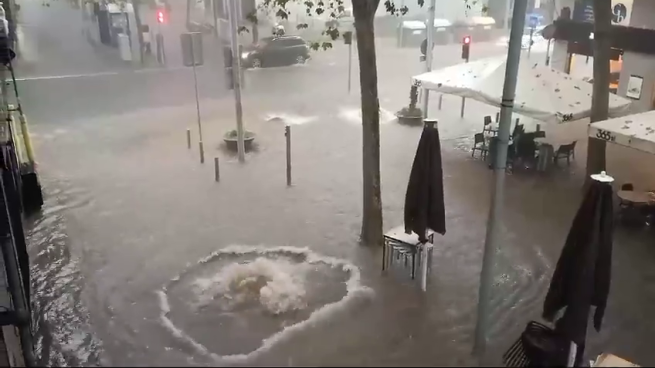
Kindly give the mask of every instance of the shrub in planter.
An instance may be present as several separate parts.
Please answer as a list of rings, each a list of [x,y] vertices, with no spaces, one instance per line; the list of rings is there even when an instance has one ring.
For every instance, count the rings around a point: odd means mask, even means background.
[[[229,149],[233,150],[237,150],[237,144],[238,140],[237,133],[236,129],[226,132],[223,139]],[[244,131],[244,147],[246,151],[250,149],[255,138],[255,133],[248,131]]]
[[[420,108],[417,107],[418,91],[418,86],[412,86],[410,90],[410,103],[408,107],[405,107],[398,111],[396,115],[401,123],[412,124],[420,124],[422,121],[423,114]]]

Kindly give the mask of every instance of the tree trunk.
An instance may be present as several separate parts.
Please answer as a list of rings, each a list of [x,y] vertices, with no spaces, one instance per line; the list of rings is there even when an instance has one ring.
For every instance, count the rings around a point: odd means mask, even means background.
[[[608,119],[609,101],[610,63],[611,42],[610,35],[612,14],[610,0],[594,0],[594,42],[593,79],[594,79],[591,110],[591,123]],[[605,141],[589,137],[588,142],[585,186],[590,183],[590,175],[598,173],[605,169],[606,161],[605,150],[606,152],[606,143]]]
[[[362,118],[362,136],[363,150],[362,154],[363,174],[363,213],[361,235],[361,242],[366,245],[383,245],[381,192],[380,177],[380,142],[379,119],[379,105],[377,83],[377,75],[375,41],[374,34],[374,15],[379,4],[379,0],[358,0],[352,2],[355,24],[360,75],[361,104]]]

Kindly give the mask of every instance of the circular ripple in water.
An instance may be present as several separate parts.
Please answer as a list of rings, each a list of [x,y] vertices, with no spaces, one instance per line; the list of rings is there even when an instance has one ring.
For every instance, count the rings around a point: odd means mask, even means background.
[[[245,362],[268,350],[278,342],[301,330],[306,326],[329,318],[358,296],[370,295],[370,289],[361,285],[359,269],[347,261],[319,255],[306,248],[280,247],[270,248],[262,247],[230,246],[214,253],[186,270],[167,284],[159,293],[161,305],[161,322],[173,335],[196,352],[223,364]]]

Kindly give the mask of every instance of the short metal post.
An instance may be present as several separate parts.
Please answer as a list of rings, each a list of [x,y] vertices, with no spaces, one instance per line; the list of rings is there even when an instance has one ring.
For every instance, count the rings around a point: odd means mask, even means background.
[[[191,130],[189,129],[187,129],[186,133],[187,143],[188,149],[191,149]]]
[[[465,103],[465,97],[462,97],[461,107],[460,116],[461,117],[463,118],[464,117]]]
[[[498,112],[496,113],[495,122],[498,123],[500,119],[500,112]]]
[[[438,102],[438,109],[440,110],[442,109],[443,95],[444,94],[440,94]]]
[[[348,91],[349,95],[351,91],[351,82],[352,58],[352,41],[348,46]]]
[[[217,157],[214,158],[215,177],[215,182],[219,182],[220,180],[219,162],[219,158]]]
[[[285,126],[286,148],[286,172],[287,186],[291,186],[292,181],[291,176],[291,133],[290,126],[288,125],[286,126]]]
[[[201,141],[199,141],[200,160],[200,163],[203,164],[204,164],[205,159],[204,158],[204,149],[203,142]]]

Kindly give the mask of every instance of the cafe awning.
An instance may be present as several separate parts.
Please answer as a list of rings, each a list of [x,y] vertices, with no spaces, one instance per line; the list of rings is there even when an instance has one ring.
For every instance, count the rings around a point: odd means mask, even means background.
[[[655,154],[655,110],[643,113],[625,116],[620,118],[611,119],[593,123],[589,127],[589,136],[595,138],[601,139],[612,143],[628,147],[652,154]]]
[[[589,118],[591,111],[592,84],[573,78],[569,75],[529,61],[522,61],[519,70],[513,112],[518,114],[545,122],[560,123]],[[504,57],[483,59],[468,63],[463,63],[413,77],[412,82],[420,87],[443,93],[469,98],[493,106],[500,107],[505,76],[506,61]],[[610,93],[609,100],[609,114],[613,117],[628,114],[632,101]]]

